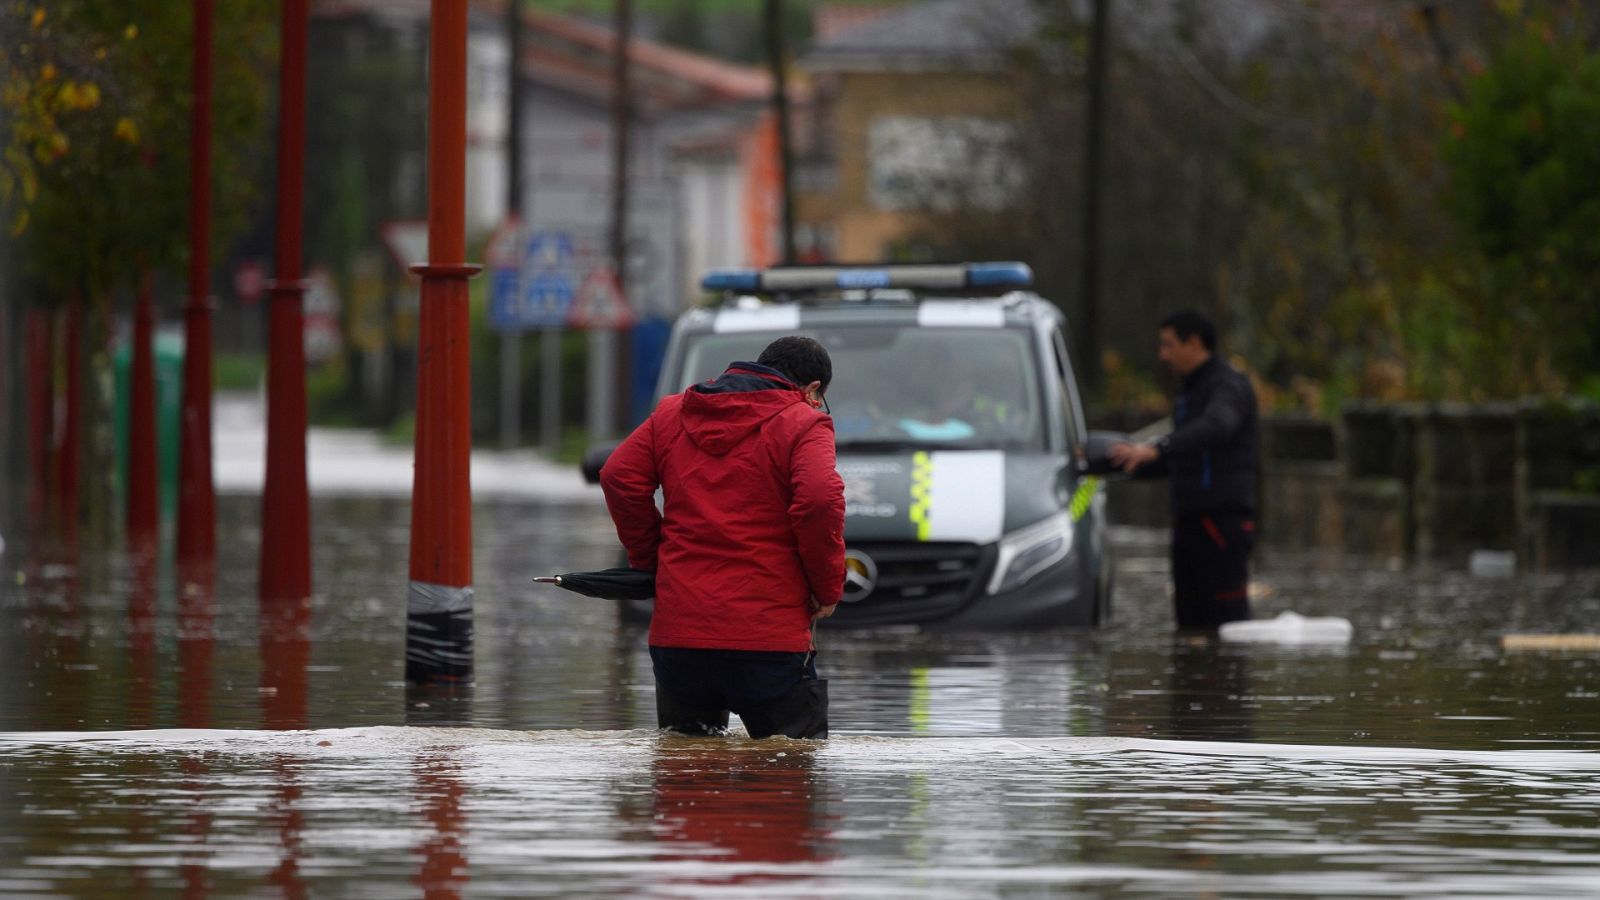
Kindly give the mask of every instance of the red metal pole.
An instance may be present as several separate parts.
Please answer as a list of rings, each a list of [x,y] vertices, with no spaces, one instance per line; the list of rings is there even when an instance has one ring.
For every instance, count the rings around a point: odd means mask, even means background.
[[[262,536],[258,598],[264,603],[305,603],[311,594],[310,521],[306,461],[306,429],[307,423],[303,337],[302,225],[305,146],[306,55],[308,35],[307,0],[283,0],[277,195],[276,278],[271,287],[269,338],[266,468],[262,505]]]
[[[470,464],[470,348],[468,326],[468,280],[480,267],[465,263],[466,9],[464,0],[432,0],[429,76],[429,262],[414,269],[422,278],[418,349],[417,401],[407,629],[406,680],[418,684],[470,682],[472,667],[472,590]]]
[[[144,560],[154,555],[159,533],[159,478],[155,416],[155,391],[152,342],[154,318],[151,275],[145,273],[135,301],[133,326],[128,443],[126,533],[129,550],[136,560]]]
[[[61,542],[69,552],[76,547],[78,530],[81,463],[81,427],[83,316],[83,299],[75,294],[68,299],[64,355],[65,359],[65,390],[63,423],[60,445],[57,492]]]
[[[40,309],[30,309],[27,315],[26,371],[30,373],[28,384],[29,457],[31,474],[28,487],[29,525],[36,535],[48,529],[48,492],[53,414],[53,325],[50,312]]]
[[[211,407],[212,355],[211,302],[209,287],[209,244],[211,180],[212,0],[194,0],[193,102],[191,124],[191,166],[189,291],[185,311],[185,349],[183,373],[179,500],[177,528],[177,559],[181,584],[197,586],[209,593],[214,575],[215,545],[215,504],[212,459]]]

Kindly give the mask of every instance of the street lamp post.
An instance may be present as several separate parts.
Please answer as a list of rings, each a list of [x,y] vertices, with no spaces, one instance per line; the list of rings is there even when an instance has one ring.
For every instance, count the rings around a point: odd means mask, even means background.
[[[306,461],[306,405],[303,336],[302,223],[305,156],[305,115],[308,24],[307,0],[283,0],[278,151],[275,281],[271,285],[269,339],[266,467],[262,503],[262,540],[260,554],[259,597],[262,605],[304,604],[311,593],[310,524]]]
[[[470,354],[468,281],[481,267],[465,263],[466,3],[461,0],[433,0],[429,60],[428,163],[428,262],[412,268],[421,278],[414,475],[407,616],[406,680],[417,684],[470,682],[472,671],[472,519],[470,485]]]
[[[212,463],[211,404],[212,357],[211,300],[209,289],[209,257],[212,97],[212,0],[194,0],[193,103],[191,118],[191,164],[189,289],[185,309],[185,349],[183,369],[179,503],[176,540],[179,577],[186,594],[195,589],[208,595],[214,584],[215,538],[215,503]]]

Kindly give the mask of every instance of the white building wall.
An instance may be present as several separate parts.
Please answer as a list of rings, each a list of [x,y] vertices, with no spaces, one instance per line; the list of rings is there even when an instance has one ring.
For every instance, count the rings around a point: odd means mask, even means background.
[[[506,207],[508,96],[509,45],[503,32],[497,28],[480,27],[471,29],[468,38],[468,89],[466,177],[466,225],[470,237],[483,237],[504,218]]]

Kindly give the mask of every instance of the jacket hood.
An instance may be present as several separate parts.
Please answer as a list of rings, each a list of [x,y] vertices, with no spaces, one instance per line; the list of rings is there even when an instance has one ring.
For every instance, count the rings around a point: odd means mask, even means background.
[[[713,456],[722,456],[761,427],[766,421],[794,404],[805,402],[800,389],[775,369],[750,362],[736,362],[718,378],[690,387],[683,395],[681,420],[686,433],[697,447]]]

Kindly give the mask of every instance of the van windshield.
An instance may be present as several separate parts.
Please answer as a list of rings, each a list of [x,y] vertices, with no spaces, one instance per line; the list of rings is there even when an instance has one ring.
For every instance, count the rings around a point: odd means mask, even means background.
[[[905,449],[1000,449],[1025,451],[1044,450],[1043,409],[1031,332],[1017,328],[921,328],[909,326],[881,326],[697,335],[687,339],[679,383],[685,386],[719,376],[732,361],[755,360],[766,345],[783,334],[798,333],[818,339],[829,351],[835,375],[826,395],[835,423],[837,447],[865,452],[892,452]]]

